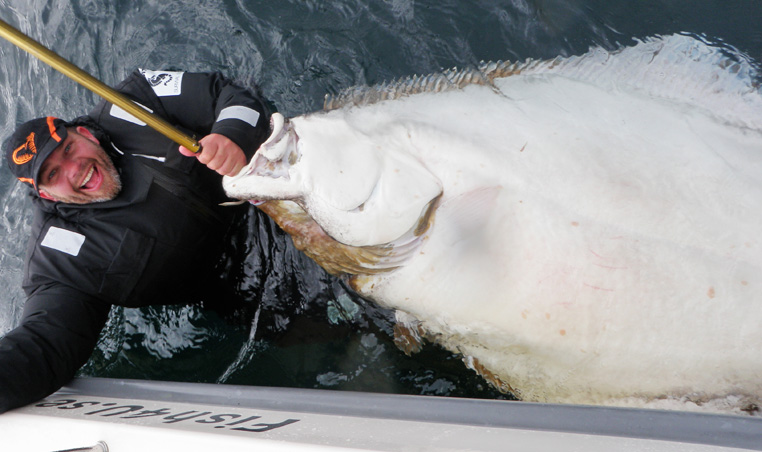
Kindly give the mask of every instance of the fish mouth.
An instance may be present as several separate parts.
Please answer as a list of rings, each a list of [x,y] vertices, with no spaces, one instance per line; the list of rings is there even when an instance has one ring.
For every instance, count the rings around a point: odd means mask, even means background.
[[[249,200],[256,204],[272,199],[292,199],[299,190],[298,181],[292,180],[292,167],[300,160],[299,138],[292,123],[278,112],[271,114],[271,133],[267,140],[262,143],[250,161],[237,175],[223,177],[222,186],[230,197]]]
[[[257,156],[261,156],[272,162],[282,160],[285,154],[292,148],[290,141],[291,136],[298,142],[298,138],[293,130],[291,122],[281,114],[276,112],[271,115],[270,123],[272,131],[269,138],[262,144],[256,154]]]
[[[241,171],[240,176],[251,175],[273,178],[289,178],[289,169],[299,160],[299,153],[298,148],[299,138],[291,122],[279,113],[274,113],[271,117],[271,135],[258,149],[248,166]]]

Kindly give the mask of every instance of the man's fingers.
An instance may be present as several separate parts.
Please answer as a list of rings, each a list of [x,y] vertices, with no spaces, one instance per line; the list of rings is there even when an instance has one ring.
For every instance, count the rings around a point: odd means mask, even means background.
[[[214,160],[217,155],[217,149],[210,147],[205,147],[197,154],[197,158],[199,162],[209,167],[210,163]],[[210,167],[212,169],[216,169],[211,167]]]
[[[182,155],[190,157],[195,156],[196,156],[196,153],[195,153],[183,146],[179,146],[179,151]]]
[[[233,169],[226,175],[230,176],[234,176],[241,172],[242,169],[246,166],[247,162],[245,158],[235,163]]]
[[[224,166],[229,158],[228,153],[217,151],[212,157],[211,155],[207,162],[202,161],[208,167],[213,170],[217,171]],[[201,157],[199,159],[201,162]]]
[[[189,157],[197,157],[201,163],[206,165],[214,156],[216,150],[212,149],[202,148],[202,150],[198,152],[194,152],[188,149],[183,146],[179,146],[178,151],[183,155]]]
[[[221,152],[211,152],[211,148],[208,152],[205,147],[198,156],[198,161],[222,175],[226,175],[229,176],[237,174],[246,163],[245,157],[241,154]]]
[[[219,174],[226,176],[233,176],[239,173],[241,169],[245,166],[245,159],[243,162],[237,159],[228,159],[221,167],[216,170]]]
[[[230,173],[234,167],[234,162],[232,162],[228,160],[222,165],[215,170],[218,173],[222,175],[230,175]]]
[[[201,152],[195,153],[182,146],[179,147],[179,152],[184,155],[190,157],[196,157],[200,163],[217,172],[222,175],[232,176],[237,174],[247,163],[246,157],[239,147],[229,139],[221,135],[211,134],[199,140],[202,147]]]

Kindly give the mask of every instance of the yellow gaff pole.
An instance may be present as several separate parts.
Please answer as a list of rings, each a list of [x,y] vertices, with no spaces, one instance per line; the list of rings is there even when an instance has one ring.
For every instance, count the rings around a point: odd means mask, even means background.
[[[0,36],[44,62],[81,85],[115,105],[120,107],[152,128],[179,144],[194,152],[199,152],[201,148],[200,144],[193,138],[181,132],[161,118],[147,111],[120,93],[96,79],[76,66],[0,19]]]

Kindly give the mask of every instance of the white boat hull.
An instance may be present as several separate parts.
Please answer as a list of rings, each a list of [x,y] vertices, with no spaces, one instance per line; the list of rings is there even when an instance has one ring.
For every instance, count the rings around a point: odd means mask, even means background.
[[[0,451],[46,452],[76,449],[103,452],[150,451],[308,451],[353,450],[394,451],[457,451],[551,450],[558,451],[699,451],[762,450],[762,419],[680,412],[482,400],[221,385],[99,379],[76,379],[72,385],[38,403],[0,415]]]

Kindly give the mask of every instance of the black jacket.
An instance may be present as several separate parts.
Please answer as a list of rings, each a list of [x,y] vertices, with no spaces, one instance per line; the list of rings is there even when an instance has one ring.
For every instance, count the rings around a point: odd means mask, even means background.
[[[191,301],[217,258],[221,242],[236,210],[217,205],[227,200],[221,187],[221,176],[177,151],[178,145],[111,104],[102,101],[86,118],[98,124],[110,138],[112,146],[105,146],[113,158],[121,176],[123,189],[113,201],[84,205],[55,203],[35,197],[35,213],[28,249],[23,287],[28,296],[20,325],[0,339],[0,412],[35,401],[55,391],[68,381],[90,356],[112,305],[135,307],[153,304],[171,304]],[[221,133],[237,143],[250,158],[269,131],[269,118],[263,100],[218,74],[137,71],[118,86],[118,90],[181,129],[200,138],[210,133]]]

